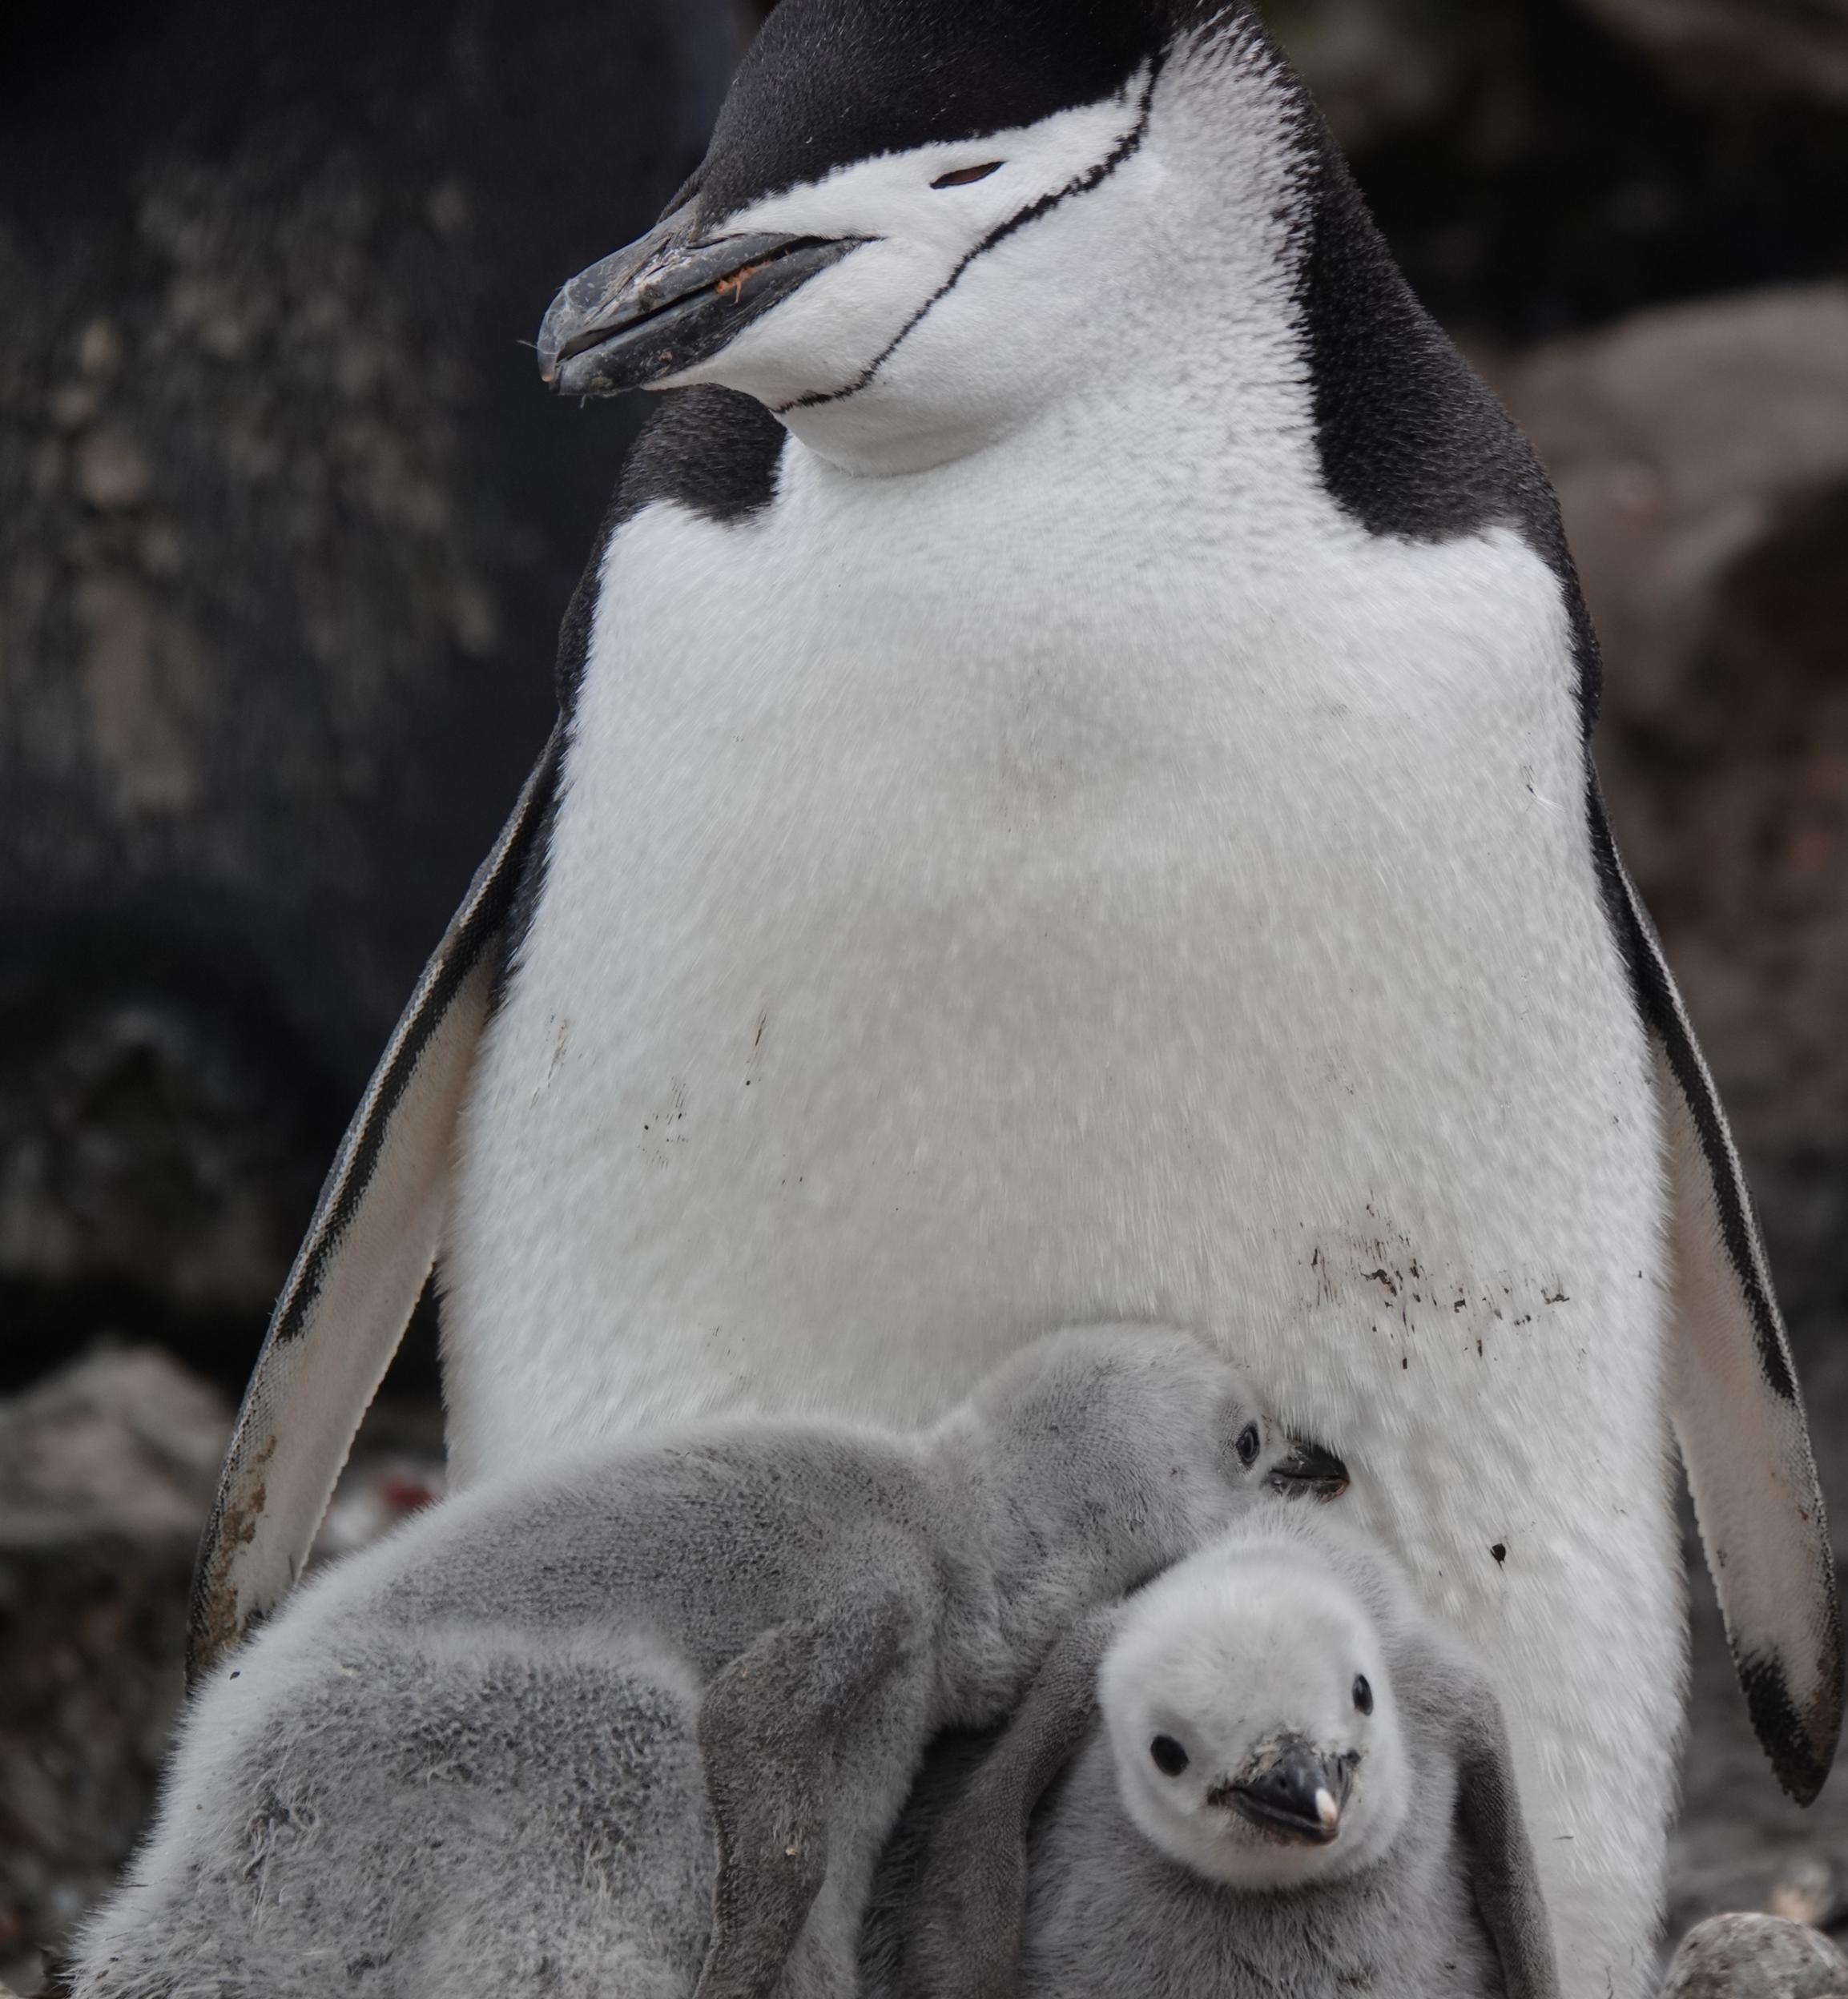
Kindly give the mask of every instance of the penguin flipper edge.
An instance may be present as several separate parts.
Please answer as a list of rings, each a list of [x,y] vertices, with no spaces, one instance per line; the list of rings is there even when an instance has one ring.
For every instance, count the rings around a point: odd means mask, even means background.
[[[195,1571],[189,1621],[187,1677],[195,1680],[287,1595],[300,1573],[358,1426],[398,1345],[433,1264],[447,1208],[453,1139],[480,1036],[489,1016],[509,915],[526,860],[547,815],[561,750],[555,730],[509,819],[421,976],[348,1127],[272,1318],[240,1410]]]
[[[1749,1192],[1723,1111],[1646,911],[1616,855],[1599,803],[1595,820],[1607,866],[1621,892],[1627,947],[1649,1031],[1667,1149],[1674,1321],[1669,1355],[1668,1401],[1735,1664],[1755,1729],[1783,1788],[1801,1804],[1812,1802],[1828,1776],[1839,1736],[1843,1709],[1843,1651],[1834,1563],[1801,1392]]]

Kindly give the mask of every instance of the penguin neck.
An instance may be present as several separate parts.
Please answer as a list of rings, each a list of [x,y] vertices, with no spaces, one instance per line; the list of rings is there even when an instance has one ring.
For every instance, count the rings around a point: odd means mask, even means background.
[[[1150,78],[1145,126],[1134,147],[1089,191],[1076,194],[976,258],[862,387],[850,394],[779,412],[797,450],[848,477],[928,477],[993,452],[1105,462],[1125,457],[1211,457],[1233,474],[1287,457],[1292,475],[1312,474],[1313,432],[1298,297],[1306,168],[1300,96],[1267,44],[1249,30],[1173,50]]]

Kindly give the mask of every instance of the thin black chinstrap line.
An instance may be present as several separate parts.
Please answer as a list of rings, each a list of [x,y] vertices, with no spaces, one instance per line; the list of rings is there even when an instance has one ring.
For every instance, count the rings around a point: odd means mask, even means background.
[[[835,391],[811,392],[777,408],[779,416],[794,410],[821,406],[849,397],[868,386],[886,361],[941,299],[952,289],[971,264],[1005,237],[1047,213],[1068,199],[1093,191],[1138,150],[1149,129],[1154,90],[1166,58],[1159,54],[1152,59],[1137,122],[1109,155],[1066,187],[1042,197],[1004,221],[968,251],[940,287],[852,383]]]

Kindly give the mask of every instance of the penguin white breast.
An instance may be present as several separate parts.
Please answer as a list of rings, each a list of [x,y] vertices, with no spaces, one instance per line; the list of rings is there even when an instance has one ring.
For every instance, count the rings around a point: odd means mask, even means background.
[[[1281,510],[1187,473],[1144,431],[1101,442],[1097,476],[1074,481],[1068,453],[1026,436],[925,476],[856,480],[790,444],[775,506],[730,527],[657,505],[622,529],[609,555],[544,894],[485,1051],[465,1128],[458,1213],[445,1270],[455,1450],[465,1476],[584,1435],[737,1402],[912,1418],[936,1410],[1022,1337],[1066,1320],[1150,1316],[1209,1325],[1346,1449],[1464,1365],[1550,1375],[1582,1317],[1653,1322],[1659,1189],[1642,1049],[1588,864],[1575,694],[1556,581],[1509,529],[1436,546],[1370,537],[1313,492]],[[1598,1341],[1625,1403],[1653,1408],[1649,1337]]]

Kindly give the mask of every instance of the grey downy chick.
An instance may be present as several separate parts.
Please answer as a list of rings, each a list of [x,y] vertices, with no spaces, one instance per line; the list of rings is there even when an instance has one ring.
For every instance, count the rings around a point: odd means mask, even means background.
[[[152,1837],[80,1945],[76,1999],[446,1999],[462,1990],[644,1999],[851,1993],[854,1944],[872,1864],[932,1733],[1000,1720],[1071,1619],[1198,1546],[1285,1466],[1289,1448],[1232,1369],[1188,1333],[1122,1327],[1057,1334],[1034,1343],[934,1428],[913,1437],[768,1419],[707,1422],[459,1495],[319,1580],[202,1685],[187,1716]]]
[[[1555,1949],[1519,1804],[1500,1704],[1478,1667],[1416,1610],[1396,1571],[1367,1542],[1319,1511],[1266,1508],[1153,1583],[1121,1609],[1091,1613],[1053,1653],[1004,1737],[932,1826],[902,1957],[906,1999],[1559,1999]]]

